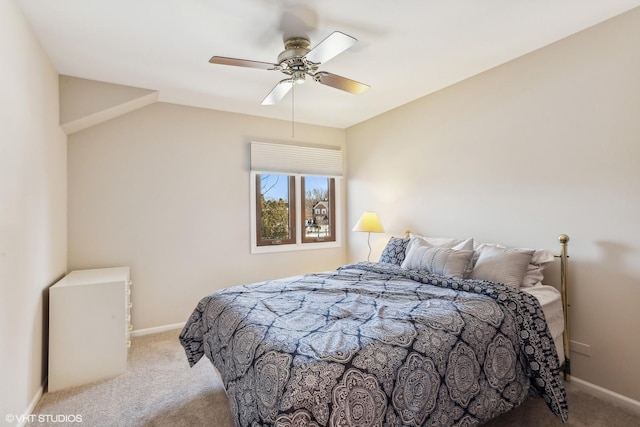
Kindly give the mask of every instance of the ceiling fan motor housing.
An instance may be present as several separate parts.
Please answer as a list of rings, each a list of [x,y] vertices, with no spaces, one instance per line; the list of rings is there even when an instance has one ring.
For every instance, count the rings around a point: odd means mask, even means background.
[[[310,42],[308,39],[301,37],[295,37],[285,41],[285,49],[278,57],[278,63],[281,67],[281,71],[291,76],[292,80],[295,84],[303,84],[307,73],[315,71],[317,67],[315,67],[305,59],[306,54],[310,51]]]
[[[310,50],[310,42],[308,39],[300,37],[295,37],[285,41],[285,50],[279,54],[278,59],[278,63],[281,64],[286,61],[292,59],[299,59],[305,56]]]

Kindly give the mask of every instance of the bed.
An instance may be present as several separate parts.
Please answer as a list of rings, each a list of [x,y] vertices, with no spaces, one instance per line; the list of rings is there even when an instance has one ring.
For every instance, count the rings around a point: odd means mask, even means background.
[[[566,239],[562,245],[561,261],[562,293],[542,283],[542,272],[554,257],[549,252],[476,243],[471,239],[435,239],[421,236],[391,237],[378,262],[358,262],[328,271],[226,288],[201,298],[179,336],[191,367],[205,355],[219,372],[228,396],[236,426],[476,426],[518,406],[531,396],[542,396],[550,410],[564,423],[569,415],[561,372],[568,367],[566,309]]]

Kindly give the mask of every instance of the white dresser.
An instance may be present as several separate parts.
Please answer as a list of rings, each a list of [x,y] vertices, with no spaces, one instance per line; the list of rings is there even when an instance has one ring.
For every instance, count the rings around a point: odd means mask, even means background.
[[[48,391],[54,391],[99,380],[117,376],[125,372],[130,344],[131,319],[130,284],[130,267],[117,267],[100,269],[72,271],[49,289],[49,354]]]

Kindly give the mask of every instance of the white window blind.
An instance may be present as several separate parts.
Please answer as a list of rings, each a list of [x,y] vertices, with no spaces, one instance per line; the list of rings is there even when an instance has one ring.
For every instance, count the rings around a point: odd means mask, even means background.
[[[343,175],[343,167],[342,150],[338,148],[327,148],[258,142],[251,142],[251,170],[259,172],[271,172],[292,173],[338,177]]]

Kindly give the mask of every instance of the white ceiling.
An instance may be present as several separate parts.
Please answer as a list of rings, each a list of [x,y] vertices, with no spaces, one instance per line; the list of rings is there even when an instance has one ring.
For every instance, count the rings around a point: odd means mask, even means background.
[[[342,128],[348,127],[566,37],[640,5],[640,0],[327,0],[317,1],[273,0],[17,0],[31,26],[60,74],[159,91],[160,101],[288,120],[309,123]],[[262,98],[284,77],[280,72],[209,64],[207,60],[216,55],[274,63],[283,48],[283,35],[307,35],[315,45],[337,29],[360,40],[353,47],[322,65],[320,69],[368,84],[372,87],[363,95],[354,95],[311,81],[295,87],[293,105],[291,93],[275,106],[261,106]]]

